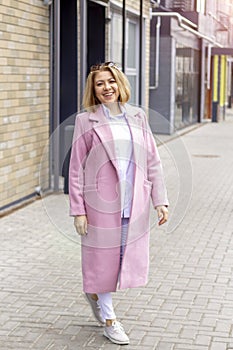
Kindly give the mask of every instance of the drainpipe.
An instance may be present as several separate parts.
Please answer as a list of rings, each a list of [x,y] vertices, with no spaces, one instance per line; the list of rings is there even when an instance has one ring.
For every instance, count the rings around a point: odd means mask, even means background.
[[[224,46],[220,44],[216,41],[216,40],[210,37],[203,34],[197,30],[195,30],[186,25],[182,23],[180,25],[183,29],[187,30],[200,38],[204,39],[209,42],[215,45],[215,46],[222,47]]]
[[[143,54],[142,56],[143,36],[143,0],[140,0],[140,30],[139,47],[139,105],[143,104],[142,103],[142,67],[142,60]]]
[[[53,93],[54,89],[53,72],[53,48],[54,28],[54,7],[53,4],[50,8],[50,12],[49,17],[50,15],[49,21],[50,25],[49,30],[50,28],[49,39],[49,43],[50,49],[49,47],[50,53],[49,51],[50,59],[50,65],[49,82],[50,80],[49,94],[50,98],[49,103],[49,135],[51,136],[53,129]],[[52,148],[50,144],[49,147],[49,189],[53,188],[52,187],[51,174],[52,176],[52,158],[53,160],[52,152]]]
[[[155,83],[153,86],[149,86],[149,89],[157,89],[159,85],[159,65],[160,47],[160,35],[161,21],[161,17],[159,16],[157,17],[156,32],[156,45],[155,62]],[[156,4],[158,6],[160,6],[160,0],[158,0]],[[152,11],[151,16],[153,16],[153,12]]]
[[[183,22],[194,28],[197,28],[197,25],[180,14],[181,13],[175,12],[152,12],[152,16],[170,17],[174,17],[178,19],[179,25],[183,23]]]
[[[53,145],[52,144],[53,151],[53,155],[52,160],[54,165],[53,169],[54,181],[54,191],[57,192],[59,191],[59,175],[60,161],[59,157],[60,145],[60,134],[59,130],[60,120],[60,0],[56,0],[54,3],[54,107],[53,109],[54,113],[53,118],[54,122],[53,129],[53,139],[52,137]]]
[[[122,15],[122,71],[125,72],[126,65],[125,58],[126,39],[126,0],[123,0]]]
[[[53,49],[54,27],[54,4],[53,0],[43,0],[43,5],[49,7],[49,48],[50,66],[49,71],[50,69],[49,78],[50,83],[49,92],[50,99],[49,102],[49,132],[50,136],[52,135],[54,128],[53,130],[54,106],[54,94],[53,96],[54,88],[54,84],[53,77],[54,79],[53,70],[53,56],[54,52]],[[53,161],[54,157],[53,154],[55,145],[53,143],[53,136],[52,139],[52,144],[49,145],[49,182],[48,187],[49,185],[49,190],[51,190],[53,186],[52,176],[53,172]]]
[[[155,62],[155,84],[154,86],[150,86],[149,89],[157,89],[159,85],[159,69],[160,61],[159,63],[160,49],[160,33],[161,23],[161,19],[160,15],[157,19],[156,30],[156,45]]]
[[[87,74],[87,64],[86,60],[87,54],[87,28],[86,24],[87,14],[87,2],[85,1],[80,1],[80,28],[83,28],[82,29],[80,33],[80,65],[81,69],[80,70],[80,91],[79,96],[83,96],[83,92],[84,92]],[[79,100],[78,110],[82,109],[82,102],[83,101]]]
[[[232,91],[231,85],[232,87],[232,68],[233,58],[229,58],[227,59],[228,65],[228,89],[227,93],[228,97],[228,108],[231,108],[232,106],[232,99],[231,94],[232,96],[232,92],[231,89]]]
[[[211,72],[211,52],[213,45],[209,43],[208,46],[207,64],[207,89],[210,90],[210,86]]]

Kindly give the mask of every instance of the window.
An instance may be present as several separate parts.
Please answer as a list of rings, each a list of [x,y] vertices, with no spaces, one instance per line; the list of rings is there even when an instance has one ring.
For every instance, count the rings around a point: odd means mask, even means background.
[[[137,52],[135,52],[135,43],[137,39],[136,30],[136,23],[135,23],[128,21],[128,34],[127,53],[127,67],[132,68],[136,68],[136,57]]]
[[[176,110],[175,125],[177,129],[197,121],[198,115],[199,97],[199,67],[199,52],[191,48],[187,47],[177,44],[176,53]]]
[[[138,34],[138,23],[129,19],[128,18],[127,25],[127,42],[126,47],[127,45],[126,54],[126,74],[128,78],[131,85],[131,97],[130,102],[136,104],[138,103],[138,73],[137,75],[138,69],[138,55],[139,49],[138,45],[139,41]]]
[[[127,76],[131,86],[131,97],[130,102],[134,104],[138,104],[138,89],[139,91],[138,74],[137,74],[139,67],[139,19],[135,16],[130,16],[128,13],[126,24],[126,49],[125,47],[126,62],[125,73]],[[122,32],[122,16],[121,12],[116,10],[112,10],[111,33],[111,38],[110,49],[111,55],[110,59],[122,67],[122,51],[123,47]]]
[[[115,12],[114,12],[112,16],[112,28],[111,26],[112,31],[111,50],[111,60],[113,61],[121,67],[122,65],[122,16],[119,14]]]

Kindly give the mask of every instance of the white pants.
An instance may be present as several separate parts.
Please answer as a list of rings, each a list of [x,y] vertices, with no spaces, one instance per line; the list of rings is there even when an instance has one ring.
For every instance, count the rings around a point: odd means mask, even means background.
[[[102,317],[106,320],[111,320],[116,319],[116,317],[113,306],[112,301],[112,297],[111,293],[99,293],[98,296],[98,303],[101,309]]]
[[[111,293],[99,293],[98,296],[98,302],[101,309],[102,315],[105,320],[109,320],[116,319],[116,317],[113,306]],[[127,238],[128,229],[128,225],[129,219],[127,218],[122,218],[121,235],[121,242],[120,261],[120,267],[122,262]]]

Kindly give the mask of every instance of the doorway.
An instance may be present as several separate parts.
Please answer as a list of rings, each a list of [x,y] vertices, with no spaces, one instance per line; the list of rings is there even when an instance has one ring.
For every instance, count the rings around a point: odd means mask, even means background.
[[[52,138],[51,174],[54,178],[54,187],[55,191],[59,190],[59,177],[64,176],[66,180],[68,177],[68,164],[69,157],[68,152],[65,146],[67,144],[66,139],[66,129],[67,125],[73,124],[77,110],[77,84],[78,78],[77,73],[78,69],[77,64],[78,60],[77,37],[77,0],[61,0],[52,5],[51,20],[51,31],[52,35],[51,40],[51,55],[52,59],[51,64],[51,115],[50,134]]]
[[[95,2],[88,1],[87,12],[87,69],[88,73],[91,65],[98,63],[105,62],[105,7]]]

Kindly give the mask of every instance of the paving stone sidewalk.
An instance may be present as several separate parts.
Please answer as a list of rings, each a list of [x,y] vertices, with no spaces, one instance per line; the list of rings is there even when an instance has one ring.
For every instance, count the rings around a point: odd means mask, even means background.
[[[224,123],[208,123],[159,147],[163,163],[170,200],[170,221],[165,227],[159,228],[155,226],[156,218],[155,213],[151,211],[151,254],[149,283],[145,288],[122,291],[114,294],[114,302],[118,316],[122,321],[131,339],[131,344],[123,348],[131,350],[228,350],[233,349],[233,160],[233,117],[229,117]],[[113,349],[119,350],[121,346],[111,344],[102,334],[102,328],[97,325],[82,294],[79,239],[73,229],[72,220],[68,215],[68,197],[61,194],[45,197],[1,219],[0,226],[0,349],[48,350]]]

